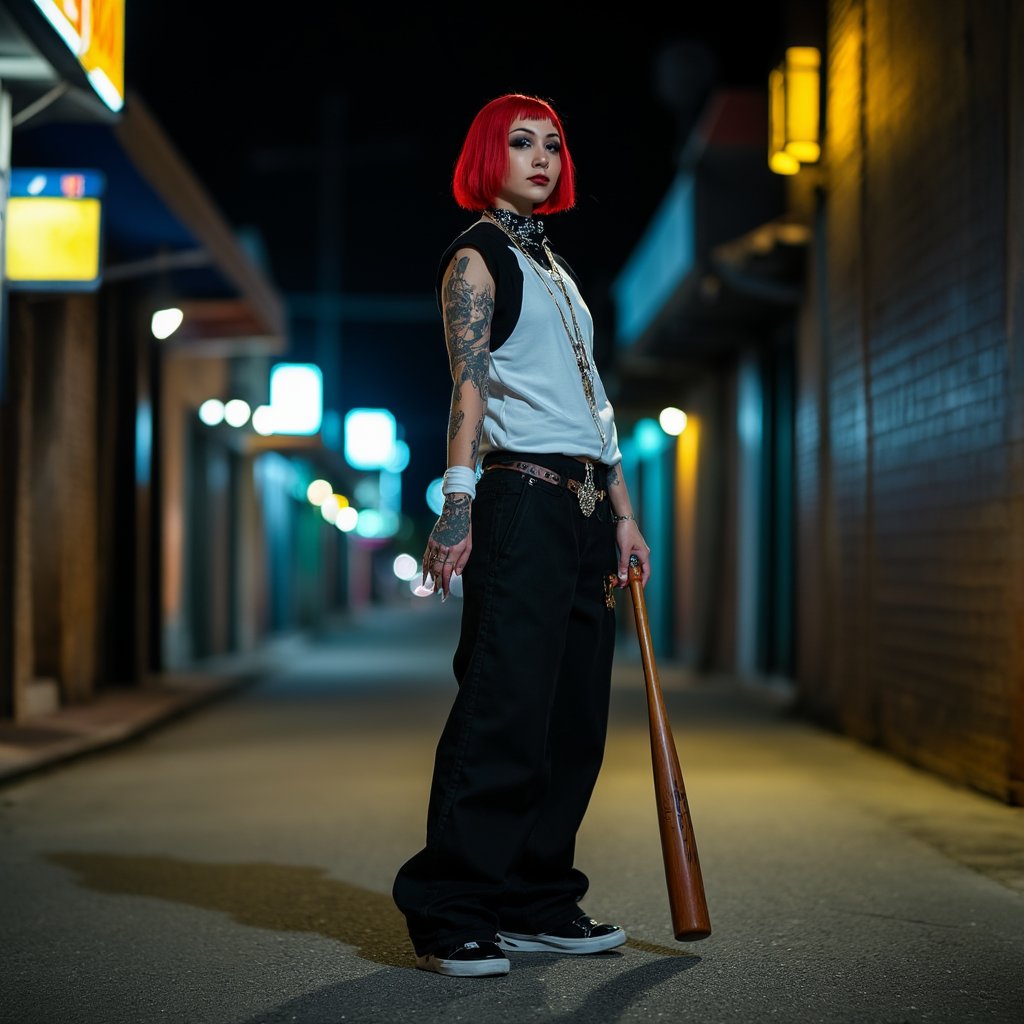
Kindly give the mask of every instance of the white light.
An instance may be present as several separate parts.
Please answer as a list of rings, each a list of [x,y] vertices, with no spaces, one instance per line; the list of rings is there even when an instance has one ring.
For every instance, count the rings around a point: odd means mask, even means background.
[[[274,432],[274,412],[270,406],[266,405],[260,405],[253,411],[252,418],[252,425],[254,430],[259,434],[263,436],[271,436]]]
[[[667,434],[673,436],[678,436],[684,431],[687,423],[687,417],[685,412],[678,408],[674,407],[668,407],[663,409],[659,416],[659,423],[663,431]]]
[[[223,422],[225,410],[224,403],[218,399],[208,399],[201,404],[198,411],[199,418],[205,424],[209,426],[215,426]]]
[[[409,581],[421,575],[421,565],[413,556],[407,553],[402,553],[395,558],[393,564],[393,572],[398,579]]]
[[[47,180],[45,175],[40,174],[34,176],[27,185],[26,190],[29,195],[39,195],[45,189]]]
[[[163,340],[171,336],[180,326],[183,321],[183,312],[178,308],[173,307],[155,311],[152,316],[151,323],[151,331],[154,337],[159,340]]]
[[[392,413],[384,409],[353,409],[346,414],[344,426],[344,451],[346,460],[354,469],[371,470],[387,467],[395,458],[396,432],[396,421]]]
[[[97,68],[88,72],[87,76],[91,85],[101,99],[112,112],[119,112],[124,104],[123,97],[115,85],[101,69]]]
[[[330,494],[319,503],[320,512],[322,516],[327,522],[336,523],[340,511],[342,507],[336,495]]]
[[[274,414],[274,432],[279,434],[314,435],[320,430],[323,417],[323,381],[321,369],[315,364],[280,363],[271,368],[269,388],[270,404]]]
[[[58,4],[53,0],[35,0],[35,4],[76,57],[80,56],[83,51],[83,42],[81,36]]]
[[[413,595],[419,597],[427,597],[432,596],[435,592],[433,578],[428,576],[425,584],[420,578],[415,578],[410,581],[410,589]]]
[[[333,487],[327,480],[321,479],[316,479],[309,484],[307,488],[306,495],[309,502],[315,506],[320,506],[333,492]]]
[[[224,411],[224,419],[231,427],[241,427],[250,419],[250,407],[248,403],[240,399],[233,399],[225,404]]]
[[[426,502],[429,508],[434,514],[439,516],[442,511],[444,503],[444,496],[442,492],[443,478],[434,478],[428,486],[426,492]]]
[[[350,532],[356,528],[359,518],[359,514],[355,508],[349,506],[341,509],[336,518],[335,523],[338,529],[345,533]]]

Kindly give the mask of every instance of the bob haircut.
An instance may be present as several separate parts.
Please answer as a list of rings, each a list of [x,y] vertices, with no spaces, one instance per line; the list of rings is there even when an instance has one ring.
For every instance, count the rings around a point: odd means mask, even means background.
[[[511,92],[490,101],[476,115],[469,128],[454,169],[452,190],[456,203],[464,209],[480,212],[492,206],[504,183],[510,167],[508,129],[518,119],[539,120],[550,119],[561,137],[561,174],[552,195],[533,211],[540,214],[556,213],[575,206],[575,172],[560,119],[549,102],[537,97]]]

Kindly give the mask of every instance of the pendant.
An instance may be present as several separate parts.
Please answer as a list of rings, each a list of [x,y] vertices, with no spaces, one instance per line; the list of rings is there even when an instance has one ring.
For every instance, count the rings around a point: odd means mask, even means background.
[[[589,517],[594,511],[596,506],[597,494],[596,489],[594,484],[592,463],[586,462],[586,470],[585,479],[580,485],[577,493],[581,509],[585,517]]]

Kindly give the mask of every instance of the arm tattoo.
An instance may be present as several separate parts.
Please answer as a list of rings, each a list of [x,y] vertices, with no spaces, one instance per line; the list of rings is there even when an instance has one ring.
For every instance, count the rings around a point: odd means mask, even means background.
[[[610,486],[614,486],[620,482],[620,478],[616,468],[613,467],[609,469],[607,477],[607,484]]]
[[[461,384],[468,381],[486,398],[488,388],[488,368],[489,356],[487,343],[494,306],[494,299],[489,286],[477,291],[465,278],[465,271],[469,261],[469,257],[462,257],[457,262],[451,273],[445,288],[444,310],[448,333],[447,340],[456,401],[461,400]]]
[[[449,440],[453,440],[461,428],[465,414],[460,410],[453,410],[450,418],[449,431]]]
[[[431,536],[438,544],[449,547],[456,545],[467,536],[470,524],[470,498],[465,495],[457,496],[448,494],[445,498],[441,513],[432,531]]]
[[[471,456],[475,462],[477,456],[479,444],[482,432],[483,424],[483,419],[482,417],[478,420],[471,446]]]

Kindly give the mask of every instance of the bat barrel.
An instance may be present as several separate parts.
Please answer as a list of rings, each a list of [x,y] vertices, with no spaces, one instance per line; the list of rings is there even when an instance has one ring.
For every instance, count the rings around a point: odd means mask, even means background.
[[[646,608],[639,560],[632,554],[629,566],[629,582],[642,658],[648,702],[652,765],[659,818],[659,827],[674,936],[679,941],[700,940],[712,934],[695,838],[677,753],[657,671]]]

